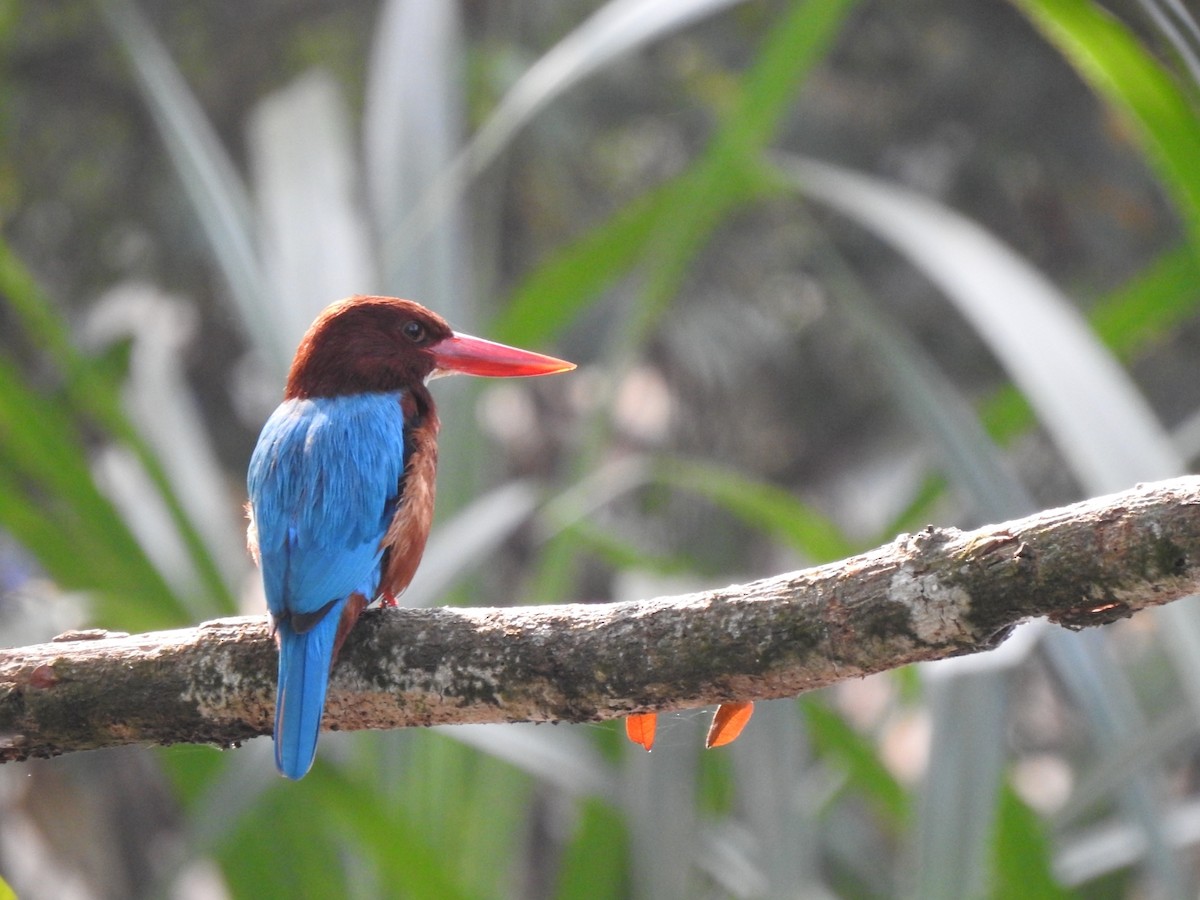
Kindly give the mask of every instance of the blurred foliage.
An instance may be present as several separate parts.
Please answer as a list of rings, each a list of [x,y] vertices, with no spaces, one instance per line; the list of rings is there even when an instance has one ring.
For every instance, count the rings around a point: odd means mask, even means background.
[[[472,331],[568,356],[581,370],[552,384],[435,387],[445,418],[440,521],[426,558],[443,603],[629,599],[751,578],[839,558],[932,520],[964,526],[1181,470],[1200,453],[1200,380],[1194,378],[1200,269],[1200,27],[1170,0],[1104,7],[1089,0],[1014,0],[1013,4],[823,0],[448,4],[420,0],[202,7],[120,0],[0,6],[0,629],[17,644],[81,623],[144,630],[262,606],[239,543],[243,472],[257,428],[277,399],[285,356],[329,290],[413,294]],[[983,660],[892,674],[760,708],[741,740],[703,754],[703,715],[664,713],[654,754],[632,748],[613,726],[469,728],[325,737],[317,767],[299,784],[279,781],[261,740],[229,753],[201,747],[97,754],[0,770],[0,896],[128,896],[244,897],[1193,896],[1197,885],[1193,742],[1200,718],[1200,618],[1188,603],[1085,639],[1031,628]],[[131,807],[155,823],[155,841],[132,841]]]

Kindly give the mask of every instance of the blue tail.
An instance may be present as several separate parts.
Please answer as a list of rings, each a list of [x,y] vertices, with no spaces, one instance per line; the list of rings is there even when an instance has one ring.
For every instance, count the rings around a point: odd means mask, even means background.
[[[277,628],[280,642],[277,702],[274,733],[275,759],[278,770],[286,777],[298,780],[308,772],[314,760],[332,661],[334,641],[345,600],[334,605],[315,626],[303,633],[297,633],[288,620],[281,620]]]

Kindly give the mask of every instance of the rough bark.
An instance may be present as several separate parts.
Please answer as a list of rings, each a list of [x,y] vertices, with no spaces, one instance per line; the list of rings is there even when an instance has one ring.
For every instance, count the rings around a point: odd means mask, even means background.
[[[840,562],[714,591],[627,603],[513,608],[389,609],[365,613],[334,668],[324,723],[330,729],[389,728],[440,723],[599,720],[651,709],[676,709],[728,700],[784,697],[911,663],[992,649],[1022,620],[1042,616],[1073,629],[1097,625],[1200,591],[1200,478],[1181,478],[968,532],[933,527]],[[196,628],[129,636],[101,632],[71,633],[47,644],[0,651],[0,762],[121,744],[199,742],[227,745],[270,732],[274,701],[276,653],[265,618],[235,618],[205,623]]]

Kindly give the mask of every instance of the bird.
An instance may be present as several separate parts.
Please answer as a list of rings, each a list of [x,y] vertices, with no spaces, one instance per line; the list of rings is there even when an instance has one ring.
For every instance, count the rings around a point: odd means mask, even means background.
[[[308,773],[314,761],[330,673],[344,640],[365,608],[377,599],[391,604],[412,580],[426,544],[433,516],[439,419],[427,382],[437,376],[459,373],[496,377],[546,375],[576,368],[570,362],[455,332],[441,316],[415,302],[393,297],[356,295],[329,305],[319,314],[299,343],[287,376],[283,400],[266,421],[251,457],[247,475],[248,547],[260,571],[278,653],[278,685],[273,737],[276,767],[283,776],[296,781]]]

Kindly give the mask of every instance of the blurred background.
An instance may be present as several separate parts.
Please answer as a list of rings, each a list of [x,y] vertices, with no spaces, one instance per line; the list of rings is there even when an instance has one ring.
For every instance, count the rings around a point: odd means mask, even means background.
[[[356,292],[417,298],[466,331],[564,356],[581,364],[570,376],[524,383],[437,382],[443,429],[437,529],[406,603],[503,605],[643,598],[758,578],[843,557],[929,523],[970,527],[1187,471],[1200,451],[1200,28],[1182,0],[861,0],[609,0],[414,0],[175,4],[156,0],[8,0],[0,19],[0,644],[18,647],[85,624],[134,631],[264,610],[243,544],[244,468],[301,332],[326,303]],[[706,712],[663,714],[653,754],[627,743],[619,726],[498,726],[325,736],[315,770],[299,784],[277,777],[266,738],[226,751],[201,746],[97,752],[0,768],[0,876],[21,898],[428,897],[1195,897],[1200,883],[1200,609],[1189,600],[1091,634],[1027,625],[996,653],[869,678],[799,699],[762,703],[738,743],[705,753]]]

